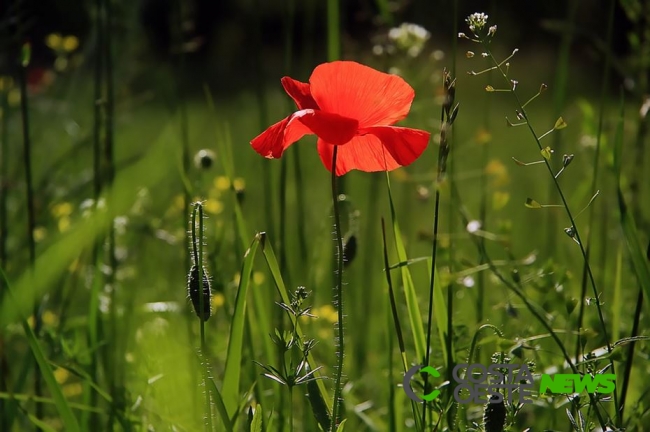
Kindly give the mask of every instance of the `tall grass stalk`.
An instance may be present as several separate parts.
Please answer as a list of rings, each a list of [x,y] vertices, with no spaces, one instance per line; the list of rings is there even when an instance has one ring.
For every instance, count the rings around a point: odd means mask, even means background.
[[[453,378],[452,372],[455,366],[454,362],[453,335],[454,297],[454,280],[450,279],[447,286],[447,319],[445,341],[447,358],[445,359],[447,375],[447,381],[452,382]],[[446,89],[447,95],[441,111],[441,124],[443,120],[445,107],[447,116],[445,126],[449,132],[455,118],[449,118],[456,115],[458,107],[453,107],[455,92],[455,80],[450,83],[450,88]],[[451,63],[451,78],[456,76],[457,49],[458,17],[458,0],[454,0],[452,18],[453,25]],[[447,176],[449,184],[453,187],[455,172],[455,160],[451,155],[455,147],[454,143],[455,139],[454,134],[445,137],[449,141],[448,160],[449,167]],[[448,207],[448,233],[455,233],[456,219],[453,215],[455,211],[456,204],[454,196],[450,196]],[[455,263],[455,251],[454,242],[449,243],[448,272],[453,275]],[[455,405],[452,404],[447,413],[448,427],[453,428]],[[430,294],[433,294],[435,264],[432,258]],[[452,399],[450,390],[448,393],[450,401]],[[452,108],[451,115],[449,110],[450,106]],[[427,353],[430,346],[428,343]]]
[[[9,83],[2,83],[2,88],[0,88],[0,194],[0,269],[7,269],[7,242],[8,230],[7,211],[8,179],[8,138],[7,119],[8,113],[7,92],[5,87]],[[5,378],[8,374],[8,360],[5,354],[4,343],[4,329],[0,329],[0,392],[7,391],[7,384]],[[8,420],[5,412],[6,404],[4,400],[0,400],[0,430],[4,430],[8,429]],[[6,289],[3,279],[0,283],[0,300],[6,295]]]
[[[596,133],[596,146],[594,154],[592,180],[590,190],[592,195],[596,193],[599,176],[600,154],[603,130],[607,91],[611,66],[611,50],[605,51],[605,60],[603,64],[603,71],[600,96],[598,125]],[[584,315],[588,275],[587,263],[591,253],[592,246],[591,241],[592,227],[594,220],[596,206],[590,206],[589,212],[588,225],[591,228],[587,230],[586,239],[586,259],[583,268],[579,311],[577,327],[578,333],[576,340],[576,347],[575,356],[578,360],[581,353],[581,345],[580,341]],[[614,13],[616,2],[615,0],[610,0],[609,5],[608,21],[606,35],[606,43],[608,47],[611,46],[614,24]]]
[[[102,185],[102,137],[103,115],[103,81],[104,73],[103,69],[104,31],[102,0],[95,0],[96,11],[95,24],[95,57],[93,113],[94,117],[93,130],[93,194],[95,211],[99,210],[99,203]],[[100,316],[98,312],[99,306],[99,293],[101,284],[99,280],[102,276],[99,269],[100,241],[96,239],[92,246],[91,263],[93,270],[93,277],[91,283],[90,297],[88,313],[88,347],[97,347],[99,343]],[[92,355],[90,362],[90,377],[94,382],[98,382],[98,355]],[[98,415],[93,413],[88,417],[87,428],[99,428]],[[97,406],[97,392],[89,389],[87,399],[91,406]]]
[[[336,304],[338,322],[337,323],[337,348],[338,346],[335,384],[333,401],[331,425],[330,432],[335,432],[337,429],[340,410],[344,353],[344,322],[342,285],[344,260],[342,234],[341,230],[336,169],[338,146],[334,146],[332,159],[331,178],[331,187],[335,229],[336,252],[337,254],[334,300]]]
[[[113,58],[113,6],[110,0],[103,0],[104,18],[104,41],[105,89],[106,93],[105,110],[105,135],[104,152],[105,170],[105,182],[109,192],[107,199],[107,208],[110,215],[107,236],[107,258],[109,270],[106,277],[106,284],[110,289],[109,324],[109,334],[112,341],[112,349],[108,347],[108,363],[107,378],[113,403],[117,404],[122,398],[118,393],[121,386],[121,381],[118,374],[118,366],[121,355],[118,342],[120,338],[120,333],[118,328],[117,305],[118,300],[116,282],[117,263],[114,218],[115,193],[112,189],[115,177],[114,146],[114,116],[115,112],[114,93]],[[122,407],[114,406],[108,421],[108,430],[112,429],[115,416]]]
[[[27,214],[27,239],[29,256],[30,272],[31,277],[34,277],[33,271],[36,258],[36,250],[34,234],[35,226],[35,219],[34,194],[32,168],[31,147],[29,116],[27,85],[27,70],[29,66],[31,54],[31,47],[27,42],[22,48],[22,54],[19,81],[21,99],[20,100],[23,146],[23,165],[25,176],[26,192]],[[40,302],[34,295],[33,302],[34,334],[38,338],[40,335],[42,324],[40,312]],[[34,374],[34,393],[36,397],[42,396],[42,386],[40,374]],[[37,419],[43,418],[43,408],[42,404],[36,404],[36,409],[35,414]]]
[[[388,289],[390,304],[390,310],[392,321],[389,320],[389,327],[391,323],[396,333],[402,366],[404,373],[408,371],[408,365],[405,344],[402,329],[400,322],[394,290],[390,273],[391,268],[389,263],[386,236],[386,232],[384,218],[381,219],[384,263],[384,268]],[[396,422],[395,417],[395,410],[396,410],[394,398],[393,380],[389,379],[390,390],[389,397],[390,404],[389,409],[391,424]],[[420,422],[420,418],[415,401],[411,400],[411,406],[414,420],[416,424],[416,430],[423,430]],[[392,347],[393,339],[389,331],[389,373],[392,377]]]
[[[439,232],[440,204],[440,188],[447,173],[447,164],[450,151],[449,134],[459,106],[454,107],[455,83],[446,69],[443,73],[443,82],[445,97],[441,110],[440,143],[438,155],[433,225],[433,233],[429,292],[426,343],[423,365],[429,365],[430,358],[434,303],[434,282],[436,274],[436,264]],[[451,332],[448,331],[446,343],[447,349],[447,367],[450,373],[453,368],[449,363],[452,357],[451,340]],[[453,305],[451,283],[448,289],[448,320],[452,320]],[[426,427],[427,402],[423,400],[422,426]],[[428,385],[429,374],[425,374],[424,381],[424,388]],[[448,330],[451,330],[451,321],[448,321]]]

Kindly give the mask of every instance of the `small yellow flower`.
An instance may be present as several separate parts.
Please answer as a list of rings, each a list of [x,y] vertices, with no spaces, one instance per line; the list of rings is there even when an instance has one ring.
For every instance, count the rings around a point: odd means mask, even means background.
[[[55,369],[53,373],[57,383],[61,384],[65,383],[68,379],[71,373],[67,370],[59,367],[59,368]]]
[[[245,190],[245,180],[242,178],[235,178],[233,182],[233,186],[236,192],[237,191],[241,191]]]
[[[63,40],[60,34],[56,33],[52,33],[47,36],[45,40],[46,45],[51,49],[56,51],[60,49],[62,45]]]
[[[219,201],[215,199],[210,198],[204,202],[204,207],[206,211],[207,212],[213,214],[220,214],[223,210],[223,204]]]
[[[58,226],[59,232],[63,233],[69,230],[69,229],[71,225],[71,221],[69,217],[65,216],[65,217],[60,218],[58,222]]]
[[[72,213],[73,209],[72,205],[68,202],[61,202],[63,203],[59,203],[52,206],[51,212],[54,217],[59,218],[65,216],[70,216]]]
[[[212,307],[213,311],[223,306],[225,302],[225,298],[223,294],[224,293],[217,292],[211,297]]]
[[[260,272],[254,272],[253,275],[253,281],[255,285],[261,285],[265,281],[265,277],[264,273]]]
[[[236,285],[239,285],[241,277],[240,273],[238,272],[234,275],[233,279],[233,283]]]
[[[81,395],[83,391],[83,386],[79,383],[73,383],[63,386],[62,391],[65,396],[69,397],[73,397]]]
[[[47,231],[44,227],[40,226],[36,227],[35,228],[33,234],[34,239],[36,243],[40,242],[46,237]]]
[[[79,44],[79,42],[78,37],[70,35],[72,36],[67,36],[63,38],[62,42],[62,46],[63,50],[69,53],[70,52],[74,51],[78,48]]]
[[[217,176],[214,181],[214,185],[217,190],[224,191],[228,190],[230,187],[230,180],[225,176]]]
[[[331,304],[326,304],[312,311],[312,314],[318,317],[326,320],[333,324],[338,321],[338,314],[336,310]]]
[[[50,326],[54,326],[58,324],[59,320],[58,316],[50,310],[46,310],[41,317],[43,324]]]

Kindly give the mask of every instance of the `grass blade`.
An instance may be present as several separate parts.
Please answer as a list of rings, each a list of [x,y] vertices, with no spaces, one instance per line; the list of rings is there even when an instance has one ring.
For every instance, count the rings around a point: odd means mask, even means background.
[[[425,352],[425,336],[422,324],[422,319],[418,305],[418,301],[412,277],[408,266],[403,266],[400,268],[403,282],[408,313],[416,349],[416,355],[419,360],[423,360]],[[393,233],[399,262],[407,262],[408,260],[405,249],[400,228],[396,217],[394,204],[393,202],[389,178],[387,173],[386,177]]]
[[[235,302],[235,310],[232,318],[225,370],[222,390],[223,394],[223,400],[228,413],[232,415],[237,411],[239,399],[239,388],[241,373],[242,352],[244,333],[245,320],[246,300],[247,293],[250,286],[252,269],[254,260],[259,243],[262,237],[259,233],[255,238],[246,252],[242,266],[240,279]]]
[[[32,329],[25,318],[22,318],[22,325],[28,343],[40,370],[42,377],[46,384],[56,407],[59,413],[65,430],[72,432],[80,431],[79,425],[75,417],[72,412],[71,408],[63,394],[61,387],[56,380],[48,362],[44,354]],[[4,284],[12,301],[15,301],[12,290],[2,269],[0,271]]]

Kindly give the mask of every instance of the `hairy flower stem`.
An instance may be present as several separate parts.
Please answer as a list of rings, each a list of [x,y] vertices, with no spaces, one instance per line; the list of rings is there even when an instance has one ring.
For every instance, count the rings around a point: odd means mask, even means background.
[[[338,203],[338,195],[336,169],[338,146],[334,146],[331,171],[331,183],[333,206],[337,255],[335,294],[335,301],[338,315],[337,332],[338,347],[337,360],[337,367],[333,403],[332,418],[330,430],[332,432],[336,431],[338,424],[338,419],[340,412],[342,371],[343,367],[344,351],[343,303],[342,287],[343,265],[343,245],[340,221],[340,215]]]
[[[195,203],[191,223],[192,257],[195,265],[198,270],[198,281],[199,287],[198,291],[199,297],[199,303],[200,343],[200,356],[202,375],[203,375],[205,400],[205,431],[210,432],[213,430],[212,419],[211,398],[209,388],[209,371],[205,332],[205,320],[202,316],[204,309],[205,302],[210,301],[204,296],[203,281],[204,276],[203,269],[203,249],[202,245],[204,229],[203,207],[201,203]],[[198,235],[197,232],[197,215],[198,217]]]

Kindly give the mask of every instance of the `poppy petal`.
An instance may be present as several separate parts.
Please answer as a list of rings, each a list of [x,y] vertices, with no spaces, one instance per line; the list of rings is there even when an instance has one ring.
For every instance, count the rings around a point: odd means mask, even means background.
[[[271,126],[251,141],[252,148],[265,158],[279,158],[286,149],[305,135],[310,134],[315,134],[331,143],[338,145],[347,144],[357,133],[358,121],[334,114],[326,113],[319,110],[307,109],[297,112]]]
[[[316,66],[310,78],[310,88],[311,94],[321,110],[358,120],[360,127],[391,125],[407,116],[414,97],[414,89],[399,76],[383,73],[355,62],[347,61],[336,61]]]
[[[297,141],[305,135],[311,133],[310,129],[302,123],[298,121],[292,122],[293,115],[282,120],[271,126],[251,141],[251,145],[256,152],[265,157],[271,159],[276,158],[280,158],[282,154],[289,146]]]
[[[397,163],[402,166],[406,166],[412,163],[421,155],[428,145],[430,133],[426,131],[417,129],[389,126],[378,126],[364,129],[359,131],[360,134],[366,133],[378,137],[379,139]]]
[[[354,169],[367,172],[390,171],[400,167],[408,165],[420,156],[427,146],[430,136],[428,132],[415,129],[392,127],[376,127],[365,130],[366,134],[355,136],[350,142],[343,146],[339,146],[337,154],[336,174],[340,176]],[[319,138],[318,143],[318,152],[325,167],[331,172],[334,146]]]
[[[344,117],[339,115],[316,110],[306,109],[295,113],[291,121],[298,120],[310,129],[312,133],[316,134],[320,138],[334,145],[342,145],[347,143],[356,135],[358,128],[358,121],[354,119]]]
[[[281,82],[286,92],[294,101],[300,110],[307,109],[319,109],[318,105],[310,94],[310,84],[301,82],[293,79],[287,76],[281,78]]]

